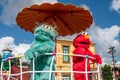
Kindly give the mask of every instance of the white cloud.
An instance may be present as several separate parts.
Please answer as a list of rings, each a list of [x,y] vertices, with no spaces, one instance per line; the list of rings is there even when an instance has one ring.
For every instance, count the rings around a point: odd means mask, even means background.
[[[120,0],[113,0],[110,8],[112,10],[118,11],[116,12],[120,13]]]
[[[28,7],[33,4],[40,4],[44,2],[55,3],[58,1],[56,0],[16,0],[18,1],[14,0],[0,0],[0,5],[4,6],[3,7],[3,11],[1,16],[0,17],[0,21],[7,25],[12,26],[14,24],[16,24],[16,16],[18,13],[19,12],[23,9],[23,8]]]
[[[20,44],[13,49],[13,55],[14,53],[16,57],[18,54],[24,54],[26,50],[30,47],[30,44],[20,43],[22,44]]]
[[[115,47],[116,52],[116,56],[118,56],[118,54],[120,58],[120,55],[118,53],[120,53],[119,47],[120,49],[120,43],[117,38],[119,37],[120,31],[120,26],[114,25],[109,28],[103,28],[105,29],[98,27],[100,26],[96,26],[94,23],[88,30],[85,31],[88,32],[90,36],[91,41],[96,43],[95,49],[97,54],[101,54],[99,55],[101,56],[103,60],[103,64],[108,63],[110,64],[112,60],[110,53],[109,55],[108,52],[110,47],[113,46]],[[73,40],[76,36],[78,34],[75,34],[71,36],[70,35],[63,37],[58,37],[61,39]]]
[[[92,15],[92,12],[91,12],[89,7],[87,5],[83,4],[79,5],[84,8],[86,10],[88,10]]]
[[[54,3],[59,2],[56,0],[31,0],[31,3],[39,4],[48,2],[53,4]]]
[[[90,36],[92,41],[96,42],[96,52],[102,56],[104,64],[105,63],[111,63],[111,57],[109,53],[108,55],[109,48],[112,46],[114,46],[116,50],[116,53],[119,53],[120,53],[119,49],[120,45],[120,43],[117,39],[118,35],[119,37],[120,31],[120,26],[114,25],[113,26],[109,28],[105,28],[103,29],[97,26],[93,25],[89,30],[88,33],[89,31]],[[119,54],[117,54],[115,54],[117,55]]]
[[[3,50],[7,48],[13,49],[15,47],[14,42],[14,38],[10,37],[2,37],[4,38],[0,38],[0,53],[2,53],[2,49]]]
[[[10,48],[8,49],[12,50],[12,55],[13,53],[16,57],[18,54],[24,54],[24,53],[30,46],[30,44],[21,43],[18,45],[15,44],[14,39],[13,37],[3,37],[1,38],[0,39],[0,53],[2,56],[2,50],[7,49],[5,48]]]
[[[84,8],[86,10],[90,10],[88,6],[84,4],[79,5]]]

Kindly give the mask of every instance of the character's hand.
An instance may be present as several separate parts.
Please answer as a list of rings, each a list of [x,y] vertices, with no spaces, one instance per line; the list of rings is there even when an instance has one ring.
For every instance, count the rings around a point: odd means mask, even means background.
[[[95,60],[97,64],[102,64],[102,58],[97,54],[96,54],[93,56],[97,59]]]
[[[28,61],[32,59],[34,56],[34,55],[31,49],[30,49],[26,51],[24,55],[26,60]]]

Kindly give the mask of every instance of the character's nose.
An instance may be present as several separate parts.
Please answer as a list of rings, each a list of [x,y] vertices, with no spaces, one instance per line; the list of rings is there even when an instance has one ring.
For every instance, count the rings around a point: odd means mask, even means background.
[[[83,36],[87,39],[89,39],[89,35],[85,35]]]

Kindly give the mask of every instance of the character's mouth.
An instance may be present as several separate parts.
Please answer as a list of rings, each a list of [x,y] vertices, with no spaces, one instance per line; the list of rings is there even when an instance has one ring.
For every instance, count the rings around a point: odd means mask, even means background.
[[[48,35],[48,33],[44,31],[40,31],[39,34],[46,35]]]
[[[39,37],[35,38],[40,41],[40,40],[45,41],[50,39],[54,39],[53,38],[50,32],[48,31],[42,30],[37,31],[39,32],[35,32],[39,34],[37,36]]]
[[[89,44],[86,42],[79,42],[77,43],[84,44]]]

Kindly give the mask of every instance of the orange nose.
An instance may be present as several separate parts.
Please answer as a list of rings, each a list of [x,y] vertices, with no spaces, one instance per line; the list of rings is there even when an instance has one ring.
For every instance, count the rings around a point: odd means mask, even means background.
[[[89,39],[89,35],[85,35],[83,36],[87,39]]]

